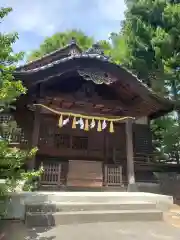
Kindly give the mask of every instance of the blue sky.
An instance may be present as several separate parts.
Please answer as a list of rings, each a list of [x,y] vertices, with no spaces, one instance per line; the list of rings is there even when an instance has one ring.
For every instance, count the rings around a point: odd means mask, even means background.
[[[123,19],[125,7],[124,0],[0,0],[1,6],[5,7],[9,6],[13,8],[13,12],[7,16],[1,25],[1,31],[6,32],[17,31],[19,34],[19,38],[14,47],[15,51],[23,50],[27,52],[38,47],[46,36],[50,36],[54,33],[71,29],[80,29],[88,35],[92,36],[96,39],[107,39],[110,32],[114,31],[117,32],[120,28],[120,21]]]

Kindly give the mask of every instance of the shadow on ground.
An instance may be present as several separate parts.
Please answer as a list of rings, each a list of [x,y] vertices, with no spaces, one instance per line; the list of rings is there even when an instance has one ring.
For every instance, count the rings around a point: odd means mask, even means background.
[[[122,239],[131,240],[135,239],[142,240],[179,240],[180,233],[180,229],[176,228],[165,222],[129,222],[99,223],[95,222],[97,223],[81,224],[59,225],[55,227],[51,228],[39,228],[26,229],[24,223],[13,223],[6,228],[5,231],[6,235],[3,240],[61,240],[59,239],[68,240],[81,240],[79,239],[88,240],[110,240]]]
[[[53,240],[57,237],[56,236],[52,234],[51,234],[46,233],[52,229],[52,227],[48,227],[44,228],[45,227],[31,228],[27,228],[23,222],[17,221],[11,221],[5,220],[7,221],[1,221],[0,224],[0,240]],[[45,236],[41,236],[45,234],[50,236],[43,237]]]

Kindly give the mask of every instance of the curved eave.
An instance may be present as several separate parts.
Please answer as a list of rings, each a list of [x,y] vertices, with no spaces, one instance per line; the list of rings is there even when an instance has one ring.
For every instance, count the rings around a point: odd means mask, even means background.
[[[93,54],[81,54],[83,55],[70,56],[53,62],[44,66],[39,67],[34,69],[24,71],[22,70],[20,71],[16,70],[14,74],[15,78],[19,78],[28,86],[36,84],[45,81],[50,81],[52,77],[63,74],[70,71],[84,69],[90,69],[90,68],[99,70],[107,72],[117,79],[116,83],[111,83],[116,85],[120,81],[122,81],[129,85],[130,89],[137,92],[143,99],[147,99],[152,100],[161,106],[157,112],[150,116],[151,118],[155,118],[159,116],[163,115],[174,110],[176,105],[173,101],[163,98],[158,95],[151,89],[141,82],[137,77],[127,70],[121,66],[113,63],[109,61],[107,57],[101,55]]]
[[[158,111],[150,115],[149,118],[150,120],[158,118],[163,116],[175,110],[175,104],[171,103],[168,107],[165,108],[167,109],[161,109]]]

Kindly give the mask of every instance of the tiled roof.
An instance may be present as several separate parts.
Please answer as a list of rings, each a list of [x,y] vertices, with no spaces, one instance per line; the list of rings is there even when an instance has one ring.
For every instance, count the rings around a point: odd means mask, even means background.
[[[169,110],[170,109],[174,110],[173,109],[175,106],[175,102],[169,99],[168,99],[161,97],[155,92],[145,84],[136,76],[126,69],[121,66],[114,63],[113,62],[109,57],[105,56],[103,52],[99,47],[97,44],[96,44],[86,51],[82,52],[81,50],[78,52],[69,54],[69,56],[61,58],[61,59],[53,61],[45,65],[40,66],[25,70],[24,68],[26,65],[16,69],[14,75],[19,77],[23,76],[24,77],[30,75],[43,74],[42,76],[46,75],[49,68],[53,73],[53,68],[59,69],[66,64],[68,64],[73,61],[74,66],[75,65],[77,61],[76,70],[77,70],[82,67],[84,63],[89,60],[93,60],[97,62],[97,67],[98,69],[98,64],[102,66],[104,62],[105,63],[104,70],[108,72],[108,68],[116,71],[116,76],[118,75],[119,78],[121,78],[121,74],[125,75],[125,77],[124,81],[128,80],[129,79],[131,83],[136,83],[139,88],[144,91],[144,93],[148,95],[152,98],[164,105]],[[39,61],[47,57],[50,57],[58,53],[64,49],[65,49],[69,48],[73,46],[76,46],[76,48],[81,49],[75,44],[77,43],[73,42],[72,43],[50,54],[46,55],[46,56],[34,61],[34,62]],[[59,66],[59,68],[56,68],[56,66]]]

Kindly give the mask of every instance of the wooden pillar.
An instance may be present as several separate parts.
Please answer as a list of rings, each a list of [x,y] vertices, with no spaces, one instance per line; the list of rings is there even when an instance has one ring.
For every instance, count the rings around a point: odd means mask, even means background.
[[[128,187],[128,191],[138,191],[137,188],[135,181],[134,163],[133,142],[133,138],[132,125],[133,121],[132,119],[128,119],[126,122],[126,145],[127,163],[127,169]]]
[[[103,184],[106,188],[107,184],[107,171],[108,155],[108,135],[107,131],[104,131],[104,155],[103,170]]]
[[[38,145],[39,137],[40,121],[40,112],[39,108],[36,108],[34,112],[34,120],[33,124],[32,137],[32,148],[37,147]],[[35,168],[35,162],[36,156],[34,156],[33,159],[30,160],[29,165],[29,169],[31,169],[31,170]]]

